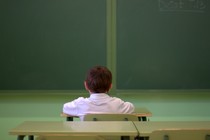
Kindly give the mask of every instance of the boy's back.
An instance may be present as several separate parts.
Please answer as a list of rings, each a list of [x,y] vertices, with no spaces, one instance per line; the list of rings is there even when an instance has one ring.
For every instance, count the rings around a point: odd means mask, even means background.
[[[85,114],[107,113],[116,113],[125,114],[129,114],[134,112],[134,107],[132,103],[128,102],[124,102],[124,101],[120,99],[115,97],[111,97],[108,95],[104,93],[99,93],[101,94],[91,94],[89,98],[87,98],[79,97],[78,99],[74,100],[71,102],[64,104],[63,111],[64,113],[69,114],[75,116],[79,116],[82,121]]]

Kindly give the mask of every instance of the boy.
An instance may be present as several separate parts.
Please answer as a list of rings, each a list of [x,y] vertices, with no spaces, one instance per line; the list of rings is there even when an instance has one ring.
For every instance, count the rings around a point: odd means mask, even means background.
[[[79,116],[81,121],[82,119],[83,121],[83,117],[85,114],[104,113],[120,113],[129,114],[134,112],[134,106],[133,104],[129,102],[125,102],[122,100],[118,98],[109,96],[108,93],[112,86],[112,74],[106,67],[100,66],[95,66],[88,71],[86,79],[84,83],[86,89],[90,94],[89,98],[80,97],[70,102],[64,104],[63,109],[63,113],[68,114],[74,116]]]

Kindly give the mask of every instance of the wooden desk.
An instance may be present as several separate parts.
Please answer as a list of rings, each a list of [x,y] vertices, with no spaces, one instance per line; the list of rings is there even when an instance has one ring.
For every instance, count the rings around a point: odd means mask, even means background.
[[[147,121],[147,117],[151,117],[152,115],[152,114],[148,109],[144,108],[136,108],[134,113],[132,113],[136,115],[137,117],[138,115],[139,121]],[[69,121],[73,121],[73,118],[78,118],[78,116],[73,116],[63,113],[61,113],[61,117],[66,117],[66,120]]]
[[[136,108],[134,113],[132,113],[136,115],[137,117],[138,115],[139,121],[147,121],[148,120],[147,117],[151,117],[152,115],[152,113],[146,108]]]
[[[32,137],[37,136],[79,136],[83,135],[88,136],[124,136],[128,139],[128,136],[137,136],[138,133],[135,127],[132,122],[128,121],[119,122],[102,122],[104,121],[96,122],[92,121],[84,122],[77,121],[69,122],[56,122],[36,121],[27,121],[10,130],[9,134],[12,135],[17,135],[17,140],[23,140],[25,136],[29,136],[29,139],[35,139]]]
[[[210,121],[198,121],[194,122],[190,121],[189,122],[181,121],[177,122],[177,121],[172,122],[174,121],[167,122],[169,121],[156,122],[148,121],[146,122],[134,122],[134,124],[136,127],[139,133],[140,137],[149,137],[151,133],[155,130],[172,129],[180,130],[187,129],[209,129],[210,131]]]

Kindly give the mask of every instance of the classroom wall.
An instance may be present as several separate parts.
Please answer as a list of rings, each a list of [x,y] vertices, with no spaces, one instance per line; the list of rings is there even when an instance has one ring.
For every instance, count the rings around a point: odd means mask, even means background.
[[[206,120],[210,121],[210,108],[209,110],[210,102],[210,92],[183,91],[147,91],[139,93],[126,93],[116,94],[113,96],[117,96],[125,100],[133,103],[137,107],[145,107],[149,109],[154,115],[148,119],[151,121],[164,121],[168,120],[173,121],[179,121],[196,120],[200,121],[202,120]],[[28,94],[24,93],[24,94],[19,93],[13,94],[0,94],[0,136],[1,140],[13,140],[17,138],[14,136],[10,136],[8,133],[9,130],[24,121],[33,121],[37,120],[44,121],[65,121],[65,118],[60,117],[60,113],[62,110],[62,104],[80,96],[89,96],[85,91],[84,94],[79,93],[63,94],[46,94],[40,93]]]

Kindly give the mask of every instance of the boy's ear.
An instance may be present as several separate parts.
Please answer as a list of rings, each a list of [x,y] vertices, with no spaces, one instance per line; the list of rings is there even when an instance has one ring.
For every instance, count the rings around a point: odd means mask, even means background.
[[[112,83],[111,82],[108,92],[107,90],[107,94],[111,89],[112,87]]]
[[[109,90],[110,89],[112,88],[112,83],[111,82]]]
[[[89,91],[89,89],[87,85],[87,83],[88,82],[84,81],[84,85],[86,90]]]

